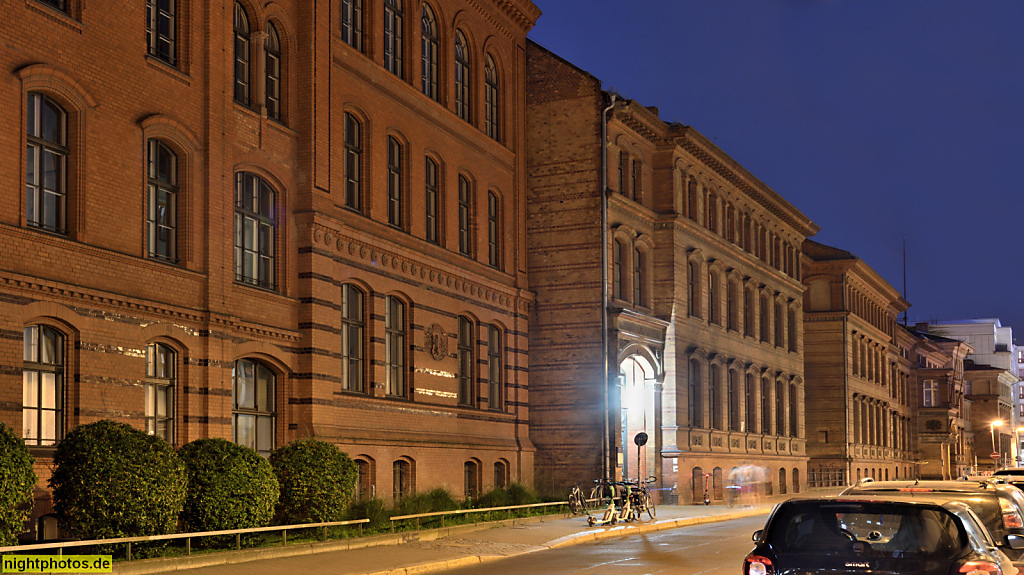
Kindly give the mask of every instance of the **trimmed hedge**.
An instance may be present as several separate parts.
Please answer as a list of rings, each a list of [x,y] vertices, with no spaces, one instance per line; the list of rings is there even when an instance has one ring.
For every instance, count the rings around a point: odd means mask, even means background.
[[[199,439],[182,446],[179,455],[185,467],[188,480],[187,494],[182,515],[186,531],[194,532],[261,527],[269,524],[279,497],[278,482],[268,461],[252,449],[235,444],[223,439]]]
[[[53,460],[55,468],[49,483],[53,491],[54,508],[62,524],[81,539],[99,539],[174,533],[185,497],[186,483],[184,469],[173,448],[161,438],[146,433],[126,424],[108,420],[77,426],[57,444]]]
[[[25,520],[28,518],[33,500],[33,490],[37,481],[37,477],[33,470],[34,459],[30,454],[23,440],[9,427],[0,422],[0,546],[16,545],[18,536],[23,532]]]
[[[290,443],[272,452],[270,460],[280,487],[280,498],[277,504],[276,521],[280,524],[289,524],[343,521],[354,490],[357,473],[356,464],[334,444],[315,439],[302,439]]]

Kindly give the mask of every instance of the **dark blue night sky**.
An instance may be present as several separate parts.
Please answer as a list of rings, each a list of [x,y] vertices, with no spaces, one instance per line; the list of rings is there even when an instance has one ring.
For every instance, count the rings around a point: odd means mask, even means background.
[[[1015,340],[1024,340],[1024,312],[1018,303],[1024,262],[1016,262],[1018,221],[1023,204],[1020,175],[1024,152],[1024,2],[976,0],[588,0],[534,0],[543,13],[529,37],[604,82],[605,87],[646,105],[659,106],[661,118],[693,126],[821,227],[814,240],[856,253],[897,289],[903,289],[903,240],[907,248],[907,292],[910,322],[995,317],[1015,329]]]

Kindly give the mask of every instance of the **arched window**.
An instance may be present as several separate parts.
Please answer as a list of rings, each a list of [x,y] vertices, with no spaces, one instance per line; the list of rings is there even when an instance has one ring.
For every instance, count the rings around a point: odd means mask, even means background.
[[[439,210],[439,170],[438,165],[435,161],[428,157],[425,162],[425,238],[432,243],[439,243],[439,222],[438,218]]]
[[[402,184],[403,180],[402,167],[402,146],[396,138],[389,136],[388,141],[388,223],[394,227],[403,228],[403,201]]]
[[[422,44],[421,48],[422,54],[422,91],[428,97],[436,101],[439,99],[438,84],[438,40],[436,19],[430,5],[424,4],[422,8]]]
[[[473,330],[474,322],[468,318],[461,315],[458,319],[458,343],[457,347],[459,388],[458,393],[458,404],[472,407],[474,398],[473,387],[474,346],[475,340]]]
[[[341,290],[341,329],[342,381],[343,388],[347,391],[364,392],[364,355],[365,343],[364,293],[358,288],[351,284],[343,284]]]
[[[402,0],[384,0],[384,68],[400,78],[404,77],[403,70],[403,21]]]
[[[797,314],[795,307],[791,306],[788,311],[788,322],[787,320],[788,327],[787,331],[788,335],[788,350],[792,352],[797,352],[798,334]]]
[[[388,395],[399,397],[407,397],[406,374],[406,355],[405,335],[406,331],[405,304],[395,296],[386,296],[385,301],[385,363],[387,391]]]
[[[23,400],[22,407],[23,429],[22,437],[28,446],[44,446],[53,445],[64,437],[63,407],[64,403],[65,371],[65,339],[63,334],[49,326],[36,325],[23,328]]]
[[[490,409],[500,410],[504,407],[503,394],[502,359],[502,341],[500,329],[497,326],[491,325],[488,328],[488,401]]]
[[[275,209],[275,192],[260,176],[246,172],[237,172],[236,177],[235,227],[235,277],[236,281],[269,289],[275,289]]]
[[[757,430],[756,424],[757,404],[757,400],[755,390],[755,379],[753,374],[746,374],[745,381],[745,410],[746,418],[745,420],[747,433],[755,433]]]
[[[500,267],[501,258],[500,225],[500,209],[498,197],[495,193],[488,191],[488,264],[496,268]]]
[[[697,360],[691,360],[689,367],[688,392],[689,419],[690,427],[703,427],[703,403],[702,398],[701,367]]]
[[[234,442],[241,445],[255,450],[266,458],[275,446],[276,400],[276,378],[273,372],[262,363],[254,360],[242,359],[236,361],[232,372],[233,384],[233,392],[232,433]]]
[[[622,271],[623,261],[625,254],[625,246],[621,240],[615,238],[613,246],[613,297],[620,300],[623,299],[624,285],[624,279]]]
[[[249,57],[250,31],[248,18],[243,7],[237,1],[234,6],[234,100],[247,107],[250,102],[249,90],[250,80],[250,62]]]
[[[740,387],[740,377],[738,372],[731,368],[728,372],[728,400],[727,404],[728,408],[728,429],[734,431],[743,431],[741,416],[741,402],[743,399],[742,391]]]
[[[755,332],[754,319],[754,315],[755,295],[753,290],[748,288],[744,290],[744,334],[749,337],[754,337]]]
[[[787,494],[787,483],[786,468],[779,468],[779,494]]]
[[[169,147],[160,141],[152,139],[148,143],[147,229],[147,249],[149,257],[169,262],[177,262],[176,238],[177,224],[177,157]]]
[[[645,254],[640,248],[634,248],[634,303],[638,306],[647,306],[647,294],[645,289],[646,277],[644,272],[645,264]]]
[[[739,319],[739,307],[738,303],[739,297],[739,287],[737,282],[729,280],[727,286],[727,306],[726,313],[727,329],[731,330],[738,331]]]
[[[700,278],[699,273],[699,265],[692,261],[688,263],[688,301],[689,315],[692,317],[700,317],[700,289],[699,282]]]
[[[282,63],[280,41],[276,28],[272,23],[268,23],[265,44],[265,104],[267,111],[267,117],[277,121],[281,121],[281,87]]]
[[[479,464],[475,461],[471,460],[464,463],[464,475],[465,479],[464,486],[466,498],[475,498],[479,496],[480,488],[480,471]]]
[[[471,192],[469,180],[465,177],[460,175],[458,181],[459,188],[458,193],[458,217],[459,239],[459,253],[466,255],[470,255],[472,246],[470,230],[471,198]]]
[[[353,461],[356,464],[357,474],[353,496],[353,501],[361,501],[375,497],[374,465],[370,460],[362,458],[357,458]]]
[[[26,212],[28,225],[63,234],[67,232],[66,221],[67,170],[69,151],[67,144],[67,114],[61,106],[47,96],[31,91],[28,95],[27,112],[26,178]]]
[[[632,172],[630,166],[630,157],[628,152],[624,151],[619,151],[619,192],[624,196],[631,197],[631,192],[629,176]]]
[[[722,419],[722,394],[721,371],[718,365],[713,364],[710,368],[709,402],[708,402],[712,429],[720,430],[724,429]]]
[[[147,0],[147,36],[148,54],[172,66],[176,65],[176,27],[175,0]]]
[[[485,122],[486,134],[491,138],[499,141],[500,112],[497,69],[492,57],[488,55],[485,62]]]
[[[780,381],[776,381],[775,386],[775,423],[774,434],[780,436],[788,434],[785,428],[788,422],[786,415],[786,408],[788,403],[785,399],[784,393],[785,389],[784,384]]]
[[[771,417],[772,410],[771,391],[770,381],[766,378],[762,378],[761,387],[761,400],[762,412],[761,433],[768,435],[773,434],[773,429]]]
[[[343,41],[358,50],[362,51],[363,13],[363,0],[341,0],[341,36]]]
[[[494,488],[499,489],[503,489],[508,486],[510,477],[508,461],[500,460],[494,463]]]
[[[776,300],[774,304],[775,312],[774,331],[775,347],[783,347],[785,344],[785,337],[784,328],[785,326],[782,303]]]
[[[631,181],[632,199],[638,202],[642,201],[643,183],[643,161],[639,158],[634,158],[633,161],[631,175]]]
[[[760,341],[765,342],[769,341],[770,327],[770,303],[767,295],[762,294],[760,301]]]
[[[468,47],[464,34],[459,30],[455,31],[455,72],[454,76],[455,84],[455,102],[456,112],[459,117],[467,122],[471,121],[470,106],[471,99],[470,82],[470,63]]]
[[[709,281],[708,288],[708,299],[709,323],[715,324],[719,324],[721,320],[718,308],[717,293],[717,288],[719,277],[715,271],[710,271],[708,277]]]
[[[396,502],[413,494],[414,490],[414,481],[413,470],[411,462],[402,459],[393,462],[393,497]]]
[[[798,437],[798,414],[797,410],[798,406],[797,388],[795,384],[790,384],[789,387],[788,401],[789,421],[789,436],[794,437]]]
[[[174,396],[176,377],[176,354],[172,348],[160,343],[146,345],[146,379],[144,384],[145,394],[145,424],[147,433],[160,437],[169,443],[174,443],[174,420],[175,408]]]
[[[351,113],[345,113],[345,177],[346,181],[345,188],[345,207],[358,211],[362,211],[361,190],[361,161],[362,157],[361,124]]]

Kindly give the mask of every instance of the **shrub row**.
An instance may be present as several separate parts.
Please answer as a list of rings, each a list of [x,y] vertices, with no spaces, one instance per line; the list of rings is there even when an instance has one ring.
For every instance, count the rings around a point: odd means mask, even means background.
[[[55,447],[53,473],[50,480],[55,511],[62,526],[81,540],[175,533],[180,526],[190,532],[260,527],[271,524],[306,523],[343,520],[353,491],[357,472],[355,464],[337,446],[315,439],[298,440],[273,451],[269,461],[253,450],[222,439],[199,439],[176,450],[162,439],[120,422],[104,420],[76,427]],[[11,430],[0,423],[0,545],[15,541],[22,529],[36,481],[31,458],[23,441]]]

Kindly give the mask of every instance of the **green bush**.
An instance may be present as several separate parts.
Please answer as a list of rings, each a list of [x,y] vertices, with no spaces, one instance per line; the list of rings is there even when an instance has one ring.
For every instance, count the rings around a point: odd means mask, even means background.
[[[390,517],[394,514],[386,507],[381,499],[372,498],[368,499],[364,499],[353,502],[349,510],[348,519],[370,519],[369,523],[365,524],[364,529],[372,531],[385,531],[390,529]]]
[[[424,493],[420,493],[409,496],[399,501],[395,510],[395,515],[408,515],[441,511],[446,511],[459,509],[459,505],[454,499],[449,491],[443,488],[436,488],[431,491]]]
[[[276,521],[281,524],[328,522],[343,520],[353,492],[357,475],[357,465],[335,445],[317,439],[305,439],[292,442],[274,451],[269,458],[280,487],[280,496],[276,510]]]
[[[541,502],[539,496],[534,492],[528,488],[518,483],[510,483],[505,489],[509,497],[510,505],[525,505],[539,503]]]
[[[185,497],[186,483],[184,469],[173,448],[161,438],[147,434],[129,425],[108,420],[77,426],[57,445],[54,455],[55,468],[49,483],[53,491],[54,508],[61,522],[78,537],[84,539],[112,538],[174,533]]]
[[[179,454],[185,466],[188,479],[187,495],[182,515],[186,530],[192,532],[261,527],[269,524],[279,497],[279,487],[270,463],[253,450],[222,439],[199,439],[181,447]]]
[[[503,489],[494,489],[477,498],[471,505],[476,508],[484,508],[510,506],[511,500],[507,491]]]
[[[33,499],[32,494],[38,478],[33,470],[34,459],[30,454],[23,440],[11,428],[0,422],[0,546],[14,545],[24,528],[24,522],[28,517]]]

